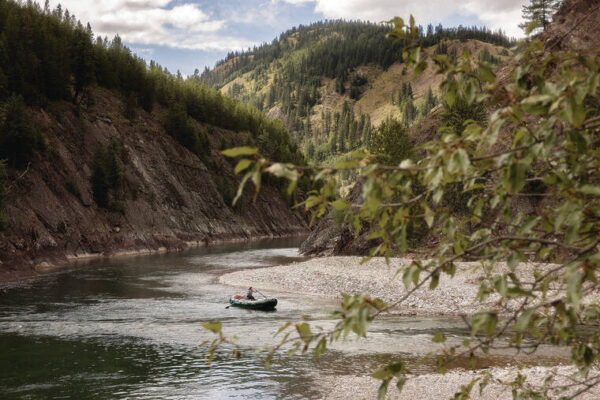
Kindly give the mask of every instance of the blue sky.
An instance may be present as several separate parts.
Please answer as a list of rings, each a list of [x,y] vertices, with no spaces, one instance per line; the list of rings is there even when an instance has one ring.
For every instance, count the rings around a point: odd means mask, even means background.
[[[395,16],[408,17],[412,12],[419,24],[441,23],[446,26],[469,25],[484,25],[494,29],[500,28],[514,36],[520,35],[519,28],[521,6],[526,0],[467,1],[449,0],[226,0],[219,1],[195,0],[50,0],[52,8],[60,3],[78,17],[83,23],[90,22],[95,33],[111,38],[118,33],[127,45],[140,56],[148,60],[153,59],[173,72],[179,70],[184,74],[192,74],[195,69],[203,70],[205,66],[211,67],[230,51],[239,50],[271,40],[289,28],[327,18],[332,19],[340,18],[368,20],[377,22],[387,20]]]

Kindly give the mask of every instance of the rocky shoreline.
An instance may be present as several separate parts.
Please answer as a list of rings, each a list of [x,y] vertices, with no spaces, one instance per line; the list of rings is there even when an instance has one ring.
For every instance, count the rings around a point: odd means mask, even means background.
[[[234,272],[220,277],[220,283],[242,287],[254,286],[269,290],[310,294],[331,297],[340,297],[340,293],[353,294],[367,294],[374,298],[379,298],[389,303],[393,303],[406,294],[407,290],[402,280],[402,268],[411,264],[412,260],[401,258],[391,259],[388,266],[383,258],[375,258],[361,265],[362,257],[344,256],[314,258],[307,261],[283,266]],[[483,275],[476,267],[480,264],[473,262],[456,262],[456,273],[452,278],[445,274],[440,277],[439,286],[434,290],[429,290],[428,285],[423,286],[392,312],[396,314],[413,315],[471,315],[484,309],[497,308],[497,298],[491,295],[486,302],[481,303],[476,299],[479,288],[479,280]],[[541,271],[553,267],[549,264],[523,263],[517,268],[517,274],[522,278],[532,277],[535,271]],[[495,272],[508,269],[505,263],[496,263]],[[511,303],[505,305],[504,311],[511,309]]]
[[[395,382],[391,383],[388,390],[388,397],[393,400],[411,400],[420,399],[425,400],[450,399],[461,390],[461,385],[468,385],[473,379],[482,377],[484,373],[489,373],[492,377],[490,383],[480,392],[479,380],[472,388],[470,399],[477,400],[489,400],[512,399],[511,386],[501,384],[513,381],[519,372],[526,378],[526,385],[531,388],[543,386],[545,378],[551,373],[554,377],[554,385],[564,385],[573,384],[572,375],[576,373],[576,368],[569,366],[562,366],[548,367],[539,366],[526,368],[492,368],[482,371],[453,370],[443,374],[426,374],[408,377],[401,393],[395,387]],[[344,376],[325,376],[320,385],[324,398],[330,400],[345,400],[349,398],[348,393],[360,393],[357,398],[376,399],[380,382],[368,376],[361,376],[346,375]],[[596,386],[575,398],[581,400],[597,400],[600,396],[600,387]],[[549,390],[550,398],[569,398],[580,388],[572,387],[565,392],[556,393]],[[598,376],[599,372],[590,372],[590,376]]]
[[[315,295],[333,298],[340,298],[340,293],[355,294],[368,294],[391,303],[407,293],[400,274],[396,276],[397,270],[412,263],[410,259],[392,259],[389,266],[380,257],[361,265],[362,257],[322,257],[282,266],[239,271],[222,275],[218,283],[240,287],[254,286],[266,291],[295,293],[299,295]],[[471,315],[485,308],[494,308],[496,301],[493,297],[483,304],[476,301],[481,273],[474,271],[478,263],[458,262],[455,277],[442,276],[437,289],[432,291],[427,287],[417,290],[405,304],[392,313],[400,315],[429,316],[436,315]],[[429,399],[450,398],[463,386],[484,371],[490,372],[494,378],[503,381],[513,379],[519,372],[526,376],[529,385],[542,386],[544,379],[549,373],[555,374],[559,383],[569,383],[571,374],[577,372],[573,367],[560,365],[552,367],[545,366],[523,367],[512,366],[496,367],[478,371],[471,371],[460,369],[452,370],[445,374],[429,373],[410,377],[400,395],[392,383],[388,393],[392,399]],[[360,393],[359,398],[376,398],[379,382],[368,375],[369,371],[365,371],[365,376],[345,375],[325,376],[318,381],[325,399],[348,399],[348,393]],[[510,388],[493,381],[480,396],[477,383],[473,389],[471,398],[492,400],[512,397]],[[549,264],[526,263],[518,266],[519,274],[524,277],[531,276],[537,270],[552,268]],[[585,399],[600,399],[600,387],[594,389],[578,398]],[[496,271],[507,268],[506,264],[497,263]],[[591,374],[600,374],[598,370]]]

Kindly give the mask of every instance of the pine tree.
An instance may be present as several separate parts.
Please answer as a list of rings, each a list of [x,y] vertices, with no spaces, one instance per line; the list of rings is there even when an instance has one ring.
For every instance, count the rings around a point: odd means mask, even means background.
[[[527,32],[530,24],[534,23],[538,24],[535,30],[541,29],[545,31],[551,21],[553,14],[557,11],[561,4],[561,0],[530,0],[530,4],[522,6],[522,14],[524,22],[518,26]]]
[[[45,147],[45,142],[43,137],[35,127],[30,118],[22,97],[13,95],[7,103],[4,121],[0,125],[0,159],[6,159],[8,166],[14,168],[23,168],[31,161],[36,150],[43,150]]]

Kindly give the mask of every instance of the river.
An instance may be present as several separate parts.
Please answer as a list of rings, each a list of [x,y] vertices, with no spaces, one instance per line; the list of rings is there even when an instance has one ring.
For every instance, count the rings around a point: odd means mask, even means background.
[[[374,325],[366,341],[349,340],[341,346],[337,345],[318,362],[307,356],[277,358],[271,369],[265,369],[262,355],[256,355],[253,350],[265,344],[273,343],[272,335],[284,322],[297,320],[301,315],[310,315],[313,324],[331,326],[327,316],[336,306],[334,299],[295,295],[288,293],[270,293],[280,299],[276,312],[265,312],[226,308],[228,296],[240,290],[215,283],[220,274],[247,268],[266,267],[302,260],[297,251],[298,238],[199,248],[180,253],[94,261],[44,276],[36,280],[0,289],[0,398],[6,399],[298,399],[323,397],[318,382],[322,374],[361,374],[383,362],[401,357],[415,359],[431,349],[431,333],[441,329],[450,337],[458,339],[469,336],[459,319],[385,318]],[[244,355],[239,361],[219,353],[211,365],[207,364],[205,354],[197,349],[198,344],[213,337],[201,327],[202,322],[221,320],[226,334],[238,336]]]

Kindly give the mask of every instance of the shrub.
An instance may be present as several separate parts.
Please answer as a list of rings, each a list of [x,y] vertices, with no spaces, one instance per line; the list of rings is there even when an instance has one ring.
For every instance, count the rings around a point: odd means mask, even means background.
[[[44,140],[41,134],[35,128],[28,114],[22,96],[12,96],[8,102],[5,117],[0,128],[0,158],[6,159],[8,167],[19,168],[23,168],[30,162],[36,150],[43,150],[45,146]]]

